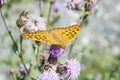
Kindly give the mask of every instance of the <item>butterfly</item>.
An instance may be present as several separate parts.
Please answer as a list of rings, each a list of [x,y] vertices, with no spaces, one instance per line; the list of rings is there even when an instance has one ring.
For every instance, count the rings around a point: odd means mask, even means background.
[[[77,37],[80,32],[80,26],[78,25],[72,25],[72,26],[61,28],[53,28],[47,31],[43,30],[36,31],[31,33],[25,32],[21,34],[23,37],[32,39],[33,40],[40,41],[38,42],[48,43],[61,46],[62,48],[66,48],[66,45],[70,42]]]

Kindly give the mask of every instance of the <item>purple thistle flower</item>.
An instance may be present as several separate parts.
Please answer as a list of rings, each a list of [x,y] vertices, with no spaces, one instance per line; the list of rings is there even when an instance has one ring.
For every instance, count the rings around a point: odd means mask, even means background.
[[[28,32],[34,32],[40,30],[46,30],[46,26],[45,28],[46,24],[45,21],[46,23],[46,19],[45,19],[41,17],[37,18],[34,18],[33,20],[33,18],[27,21],[25,25],[24,24],[25,28],[24,30]]]
[[[77,59],[70,59],[72,60],[67,60],[66,64],[67,70],[67,75],[70,79],[74,79],[77,78],[77,77],[80,73],[81,67],[79,62],[77,61],[75,60]]]
[[[49,48],[49,52],[52,56],[53,55],[57,57],[61,57],[64,53],[65,49],[57,45],[51,45],[50,50]]]
[[[24,64],[20,64],[20,69],[19,70],[21,74],[26,75],[27,73],[27,72],[24,66],[22,65]],[[30,66],[31,65],[27,64],[25,65],[28,71],[29,71],[30,67]]]
[[[0,0],[0,8],[3,6],[5,1],[4,0]]]
[[[45,22],[46,24],[46,19],[41,17],[37,18],[35,18],[34,21],[35,25],[38,26],[39,31],[40,30],[46,30],[46,29],[45,25],[46,26]]]
[[[55,2],[54,5],[54,9],[57,13],[61,8],[61,4],[59,2]]]
[[[59,79],[58,75],[54,72],[43,72],[40,76],[38,80],[59,80]]]
[[[76,10],[77,9],[79,4],[82,0],[65,0],[67,4],[67,6],[65,6],[69,9]]]
[[[69,79],[73,79],[77,78],[80,73],[81,67],[79,62],[77,61],[75,60],[77,59],[70,59],[72,60],[67,60],[65,64],[62,64],[57,67],[57,72],[61,74],[65,74]]]
[[[62,56],[64,53],[65,49],[57,45],[51,45],[50,49],[49,50],[50,55],[48,59],[48,62],[51,64],[56,64],[58,60],[58,58]]]

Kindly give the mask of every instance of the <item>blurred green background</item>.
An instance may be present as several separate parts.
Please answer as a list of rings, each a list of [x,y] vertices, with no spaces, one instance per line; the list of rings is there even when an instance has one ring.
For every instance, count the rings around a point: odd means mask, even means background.
[[[101,0],[97,5],[97,10],[96,14],[93,14],[88,17],[88,24],[83,26],[83,27],[79,36],[76,42],[73,52],[75,54],[79,54],[81,65],[81,72],[79,76],[78,80],[120,80],[120,1],[118,0],[104,0],[106,1]],[[12,49],[12,42],[4,26],[2,19],[0,17],[0,80],[12,80],[12,78],[10,74],[10,70],[13,69],[18,69],[18,65],[20,61],[19,59],[14,53]],[[40,11],[39,8],[39,4],[38,0],[9,0],[2,9],[3,12],[6,19],[7,24],[13,35],[15,39],[15,41],[19,43],[19,31],[16,25],[16,21],[19,17],[19,14],[24,10],[30,10],[31,13],[38,16]],[[75,22],[74,21],[78,20],[78,16],[80,15],[74,12],[63,9],[56,15],[60,15],[60,19],[53,25],[56,26],[66,26],[70,25]],[[33,58],[33,54],[32,45],[31,47],[32,41],[30,40],[25,40],[23,43],[23,47],[25,51],[25,63]],[[48,6],[46,5],[46,11],[48,10]],[[62,4],[64,4],[64,1],[61,1]],[[82,52],[79,51],[84,51]]]

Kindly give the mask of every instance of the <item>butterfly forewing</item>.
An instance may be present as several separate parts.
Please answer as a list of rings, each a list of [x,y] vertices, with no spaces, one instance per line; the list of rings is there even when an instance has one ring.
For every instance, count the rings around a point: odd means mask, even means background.
[[[73,39],[77,37],[80,32],[80,26],[78,25],[74,25],[66,28],[54,28],[49,31],[50,34],[52,34],[53,38],[57,41],[60,42],[61,45],[65,45],[72,41]],[[56,39],[56,37],[57,37],[57,38]],[[59,40],[60,41],[58,41],[58,40]]]
[[[59,43],[53,39],[50,34],[49,35],[47,31],[41,31],[43,30],[39,31],[38,31],[30,33],[22,33],[22,36],[28,38],[32,39],[33,40],[39,41],[44,43],[57,44]]]

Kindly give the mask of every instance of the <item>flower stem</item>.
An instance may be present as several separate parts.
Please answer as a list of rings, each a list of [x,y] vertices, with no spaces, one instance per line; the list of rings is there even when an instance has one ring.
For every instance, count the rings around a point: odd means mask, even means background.
[[[72,51],[77,40],[77,37],[72,44],[71,44],[68,56],[69,59],[72,55],[71,56],[72,52]]]
[[[19,54],[19,57],[24,67],[27,72],[28,74],[29,72],[26,66],[25,65],[22,54]]]
[[[20,41],[20,53],[22,53],[22,46],[23,38],[20,34],[20,39],[19,37]],[[22,33],[20,31],[20,27],[19,29],[19,33]]]
[[[13,80],[17,80],[16,77],[16,75],[14,74],[12,74],[12,78]]]
[[[51,14],[53,2],[51,1],[50,0],[49,10],[47,20],[47,27],[49,24],[49,22]]]
[[[25,65],[23,58],[23,54],[22,51],[23,53],[22,48],[23,37],[20,35],[20,39],[19,37],[20,41],[20,48],[19,57],[24,67],[28,74],[29,74],[29,72]],[[20,27],[19,29],[19,33],[22,33],[20,31]]]
[[[16,43],[11,33],[11,32],[8,27],[4,17],[1,9],[0,8],[0,13],[4,24],[9,35],[13,43]],[[19,57],[27,72],[28,72],[28,71],[23,60],[22,54],[18,51],[16,51],[16,54],[19,54]],[[20,47],[21,45],[20,49],[22,50],[22,37],[20,40]]]
[[[42,14],[42,0],[39,0],[39,3],[40,15]]]
[[[37,45],[35,45],[35,50],[34,51],[36,59],[37,67],[39,63],[38,60],[39,48],[39,46]]]
[[[82,27],[82,26],[89,15],[89,13],[85,13],[82,18],[82,20],[80,24],[81,29]],[[73,45],[72,43],[71,45],[68,56],[70,58],[72,51],[77,40],[77,37],[74,41]]]
[[[11,32],[8,27],[4,17],[1,9],[0,10],[1,17],[2,19],[4,24],[9,35],[13,43],[15,43],[15,41],[11,33]]]

